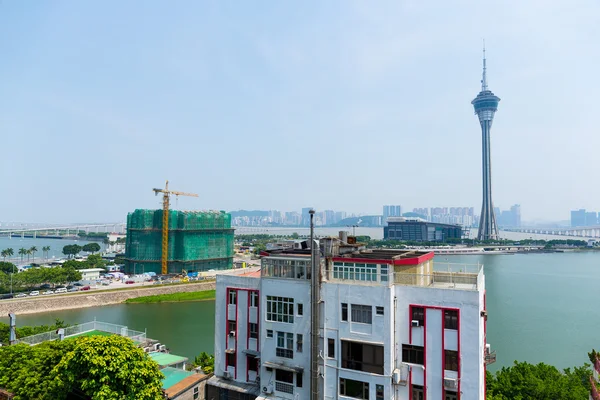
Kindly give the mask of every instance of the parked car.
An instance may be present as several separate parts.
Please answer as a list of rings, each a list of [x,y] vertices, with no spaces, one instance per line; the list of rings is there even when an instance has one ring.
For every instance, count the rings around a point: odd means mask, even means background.
[[[69,292],[75,292],[79,291],[79,288],[77,287],[72,287],[66,290]]]
[[[25,293],[19,293],[15,295],[15,298],[18,298],[27,297],[27,294]]]
[[[111,284],[111,282],[107,280],[103,280],[101,283],[101,284],[106,286]]]
[[[89,285],[88,286],[84,286],[80,288],[80,290],[85,291],[90,290],[91,288]]]
[[[14,297],[14,295],[12,294],[0,294],[0,300],[5,299],[10,299]]]
[[[47,295],[54,294],[54,291],[50,290],[48,290],[41,293],[43,295]]]
[[[126,284],[132,284],[136,283],[132,280],[129,280],[124,283]]]
[[[39,291],[33,291],[28,295],[31,296],[37,296],[39,295]]]
[[[82,286],[84,285],[78,282],[77,282],[72,285],[77,286]]]
[[[40,289],[50,289],[51,285],[49,284],[42,284],[40,287]]]
[[[65,293],[67,292],[67,288],[63,287],[64,288],[59,288],[55,290],[55,293]]]

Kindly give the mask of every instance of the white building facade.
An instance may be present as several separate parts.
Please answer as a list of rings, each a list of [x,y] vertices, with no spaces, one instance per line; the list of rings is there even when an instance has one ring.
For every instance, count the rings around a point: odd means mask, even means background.
[[[487,357],[485,334],[485,284],[482,266],[475,266],[471,271],[461,264],[454,273],[449,266],[433,266],[433,253],[376,250],[356,252],[346,256],[335,254],[323,259],[320,266],[319,359],[319,399],[409,399],[476,400],[485,398],[485,370]],[[209,387],[207,399],[310,399],[311,312],[310,295],[310,256],[293,252],[263,257],[260,277],[218,276],[215,321],[215,376],[207,383],[221,389],[220,395]]]

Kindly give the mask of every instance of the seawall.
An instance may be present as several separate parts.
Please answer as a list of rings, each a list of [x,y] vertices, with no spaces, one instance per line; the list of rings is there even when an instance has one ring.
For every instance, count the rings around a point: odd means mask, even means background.
[[[121,303],[128,299],[145,296],[174,293],[183,292],[189,292],[209,290],[214,290],[216,286],[214,281],[208,282],[194,283],[166,286],[154,286],[128,289],[126,290],[109,290],[95,293],[94,290],[70,294],[40,296],[33,298],[29,298],[6,300],[0,301],[0,317],[6,317],[10,311],[19,314],[28,314],[53,311],[101,306]]]

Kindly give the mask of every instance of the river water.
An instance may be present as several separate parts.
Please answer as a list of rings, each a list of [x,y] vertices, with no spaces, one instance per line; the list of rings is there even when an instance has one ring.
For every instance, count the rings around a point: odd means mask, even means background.
[[[13,248],[14,254],[11,261],[16,262],[20,262],[21,258],[18,254],[18,249],[23,248],[28,249],[34,246],[38,249],[35,255],[35,260],[40,261],[44,261],[44,255],[41,248],[45,246],[50,246],[50,250],[48,253],[48,259],[59,258],[65,257],[62,253],[63,246],[74,244],[78,244],[82,246],[90,242],[85,240],[54,239],[38,238],[29,238],[11,237],[4,236],[0,238],[0,251],[9,248]],[[102,251],[105,247],[101,239],[91,241],[100,244]],[[23,261],[27,261],[27,256],[25,256]],[[29,261],[33,261],[31,255]]]
[[[489,367],[492,371],[504,366],[511,365],[514,360],[526,361],[534,363],[543,362],[562,368],[579,365],[587,361],[587,353],[592,348],[600,348],[600,312],[598,290],[600,286],[600,252],[573,252],[568,253],[497,255],[437,256],[436,260],[460,263],[481,263],[485,265],[488,316],[488,341],[497,352],[497,362]],[[149,304],[128,304],[18,316],[18,325],[47,324],[58,318],[72,324],[85,322],[96,318],[103,321],[126,325],[135,330],[147,331],[148,337],[161,341],[174,353],[192,358],[202,351],[212,352],[214,344],[214,301],[183,303]]]

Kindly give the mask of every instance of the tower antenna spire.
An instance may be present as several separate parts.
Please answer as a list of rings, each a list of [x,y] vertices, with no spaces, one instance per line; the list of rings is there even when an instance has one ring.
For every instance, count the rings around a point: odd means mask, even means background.
[[[484,91],[488,90],[487,79],[486,63],[485,46],[485,38],[483,41],[483,69],[482,82],[481,80],[482,86],[482,91]]]

